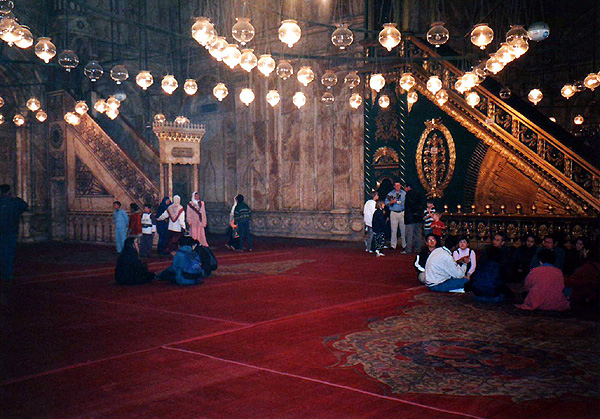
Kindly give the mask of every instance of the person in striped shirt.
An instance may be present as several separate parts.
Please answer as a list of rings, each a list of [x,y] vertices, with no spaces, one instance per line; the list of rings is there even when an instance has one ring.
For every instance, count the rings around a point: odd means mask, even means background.
[[[424,210],[423,223],[424,221],[424,233],[425,237],[433,232],[432,231],[431,225],[433,221],[433,215],[436,211],[435,209],[433,200],[429,199],[426,204],[427,205],[425,209]]]

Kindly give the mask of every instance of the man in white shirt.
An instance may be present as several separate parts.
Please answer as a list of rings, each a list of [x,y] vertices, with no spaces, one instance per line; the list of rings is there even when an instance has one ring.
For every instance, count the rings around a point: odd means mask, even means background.
[[[371,250],[373,236],[372,221],[376,208],[376,202],[379,198],[378,192],[376,191],[371,193],[371,199],[365,203],[363,212],[364,214],[364,218],[365,228],[368,235],[366,242],[366,252],[373,253],[372,248]]]
[[[464,292],[464,285],[469,281],[465,276],[468,261],[464,258],[457,262],[453,259],[452,252],[458,248],[458,241],[456,237],[450,236],[446,239],[445,246],[436,249],[432,252],[427,260],[425,268],[425,283],[427,287],[433,291],[440,292]]]

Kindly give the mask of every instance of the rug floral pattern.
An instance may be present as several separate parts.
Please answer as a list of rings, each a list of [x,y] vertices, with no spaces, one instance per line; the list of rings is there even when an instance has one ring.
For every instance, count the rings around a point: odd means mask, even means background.
[[[371,322],[368,330],[349,334],[329,344],[337,350],[341,361],[337,366],[348,367],[361,366],[369,376],[389,386],[393,393],[441,394],[463,396],[507,396],[516,402],[571,394],[599,398],[600,368],[599,328],[597,323],[571,319],[534,316],[528,317],[509,308],[503,311],[474,305],[464,296],[433,294],[422,294],[415,297],[419,304],[404,310],[404,314]]]

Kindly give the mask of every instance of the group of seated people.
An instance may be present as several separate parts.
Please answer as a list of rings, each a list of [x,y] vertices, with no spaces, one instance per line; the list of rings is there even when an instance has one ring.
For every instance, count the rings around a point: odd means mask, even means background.
[[[528,310],[543,310],[562,311],[585,307],[598,310],[600,287],[600,252],[592,242],[583,238],[578,238],[571,248],[566,249],[560,246],[560,238],[556,235],[549,235],[544,238],[541,246],[537,246],[537,237],[528,234],[517,249],[506,245],[506,236],[500,232],[493,236],[492,242],[478,256],[469,246],[469,238],[449,236],[442,245],[440,237],[429,233],[426,238],[426,245],[416,257],[415,264],[418,280],[434,291],[443,292],[473,292],[474,299],[481,302],[497,302],[512,301],[514,296],[508,283],[523,282],[526,295],[524,302],[516,307]]]
[[[208,247],[203,246],[196,240],[189,236],[184,236],[179,239],[179,248],[175,254],[171,266],[158,274],[149,271],[148,266],[140,260],[138,238],[130,237],[125,240],[123,250],[119,256],[115,270],[115,280],[118,285],[137,285],[146,284],[156,280],[161,280],[180,285],[191,285],[200,284],[217,268],[218,264],[216,259]]]

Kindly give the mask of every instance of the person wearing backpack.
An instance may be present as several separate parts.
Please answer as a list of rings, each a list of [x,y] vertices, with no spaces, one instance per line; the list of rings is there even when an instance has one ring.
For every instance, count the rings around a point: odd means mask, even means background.
[[[188,236],[184,236],[179,241],[179,249],[174,256],[173,261],[171,266],[159,274],[159,279],[182,285],[189,285],[202,284],[205,273],[202,267],[202,261],[199,255],[194,250],[195,240]]]
[[[218,268],[218,262],[216,258],[210,248],[203,246],[196,240],[195,242],[194,250],[200,258],[203,270],[206,277],[210,276],[211,273]]]

